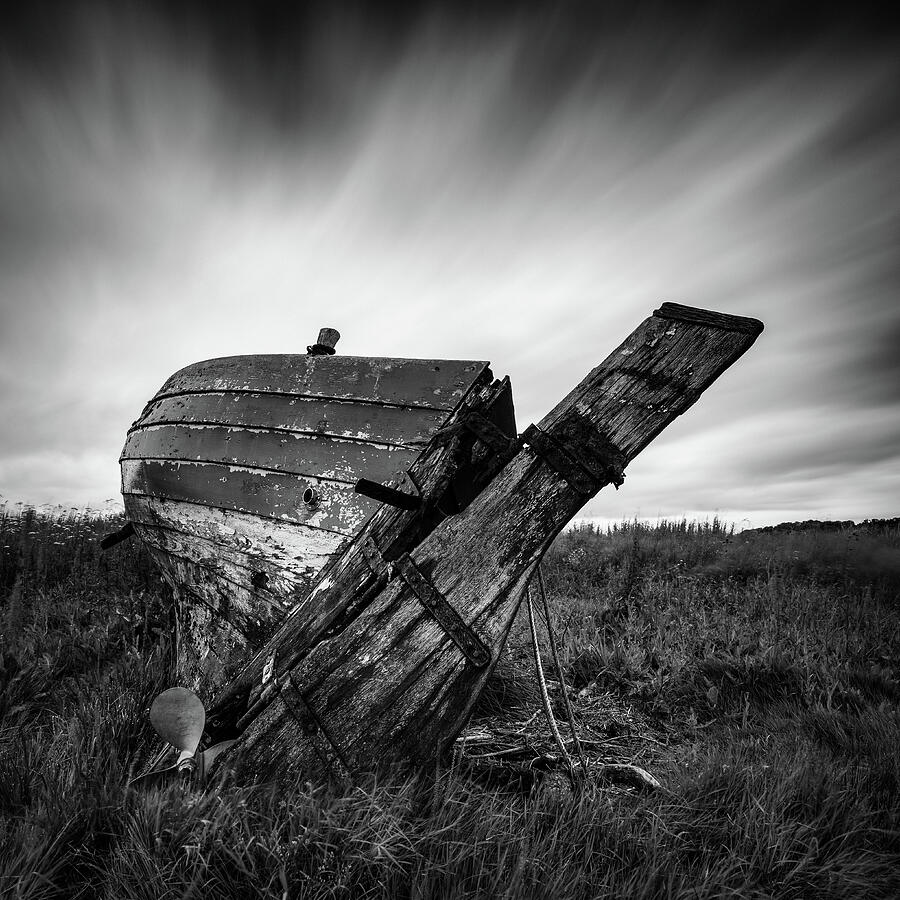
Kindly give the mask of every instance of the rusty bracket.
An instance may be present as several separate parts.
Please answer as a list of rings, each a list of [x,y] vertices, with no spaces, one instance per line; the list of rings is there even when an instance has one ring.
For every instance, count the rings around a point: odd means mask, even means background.
[[[516,440],[508,435],[494,423],[476,410],[471,410],[462,417],[461,424],[470,431],[483,443],[498,455],[511,454],[516,445]]]
[[[447,600],[418,569],[407,552],[397,559],[394,564],[395,570],[425,608],[434,618],[471,663],[478,668],[483,668],[491,662],[491,652]]]
[[[286,707],[298,723],[302,731],[325,766],[337,775],[347,777],[352,771],[348,760],[303,692],[292,671],[288,678],[292,691],[282,690],[281,695]],[[341,768],[335,766],[335,756]]]
[[[476,409],[470,409],[461,415],[457,421],[450,425],[443,427],[431,437],[439,445],[444,445],[465,430],[472,432],[478,439],[498,455],[511,454],[516,448],[516,440],[507,434],[493,422]]]
[[[530,448],[574,489],[580,493],[592,496],[605,485],[611,483],[618,488],[624,480],[625,457],[613,444],[594,431],[590,436],[589,446],[567,442],[533,424],[523,433],[522,439]]]
[[[373,573],[378,577],[385,572],[387,565],[380,550],[371,535],[366,534],[360,541],[359,549]]]

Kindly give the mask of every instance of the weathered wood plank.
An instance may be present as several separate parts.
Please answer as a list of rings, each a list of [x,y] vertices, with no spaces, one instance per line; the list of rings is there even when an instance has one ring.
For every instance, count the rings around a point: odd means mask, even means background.
[[[225,623],[244,638],[244,643],[256,648],[262,643],[262,638],[270,635],[285,616],[286,610],[268,590],[256,590],[248,583],[240,569],[225,561],[203,556],[188,539],[179,539],[170,533],[145,529],[140,536],[147,547],[157,551],[157,558],[164,554],[169,561],[170,571],[173,564],[179,566],[178,573],[181,577],[188,571],[191,576],[180,584],[194,593]]]
[[[366,520],[377,508],[377,503],[354,492],[348,484],[236,466],[199,463],[125,459],[121,461],[122,494],[137,494],[186,501],[212,508],[229,509],[307,525],[347,535],[355,534]],[[308,488],[314,488],[319,494],[319,503],[313,509],[303,502],[303,493]]]
[[[279,523],[243,513],[205,508],[191,503],[125,494],[126,514],[179,598],[180,637],[178,659],[181,681],[208,699],[234,677],[246,661],[298,601],[306,597],[313,579],[349,537],[297,524]],[[266,577],[264,583],[256,574],[262,572]]]
[[[477,380],[489,378],[487,361],[419,360],[342,356],[281,355],[233,356],[210,360],[187,366],[167,380],[156,397],[202,391],[238,391],[283,393],[316,397],[376,402],[450,411],[457,405]]]
[[[726,324],[669,318],[662,312],[648,319],[539,423],[540,429],[561,446],[563,455],[589,472],[604,473],[587,492],[574,489],[570,481],[530,447],[523,447],[465,511],[442,522],[411,554],[417,567],[496,656],[509,631],[525,581],[555,536],[599,487],[617,477],[615,461],[629,462],[670,422],[694,403],[706,388],[748,349],[763,326],[754,320],[725,316]],[[461,730],[490,669],[469,664],[400,578],[393,578],[362,611],[328,639],[318,642],[299,659],[279,640],[288,630],[283,626],[259,655],[277,652],[288,664],[292,681],[340,745],[341,755],[355,766],[367,767],[389,760],[422,763],[441,753]],[[322,763],[280,700],[265,708],[248,726],[236,748],[238,771],[256,776],[267,774],[289,780],[322,772]],[[331,575],[340,571],[355,572],[345,558],[358,554],[356,542],[326,572],[310,596],[325,604],[348,587]]]
[[[218,463],[276,470],[306,477],[342,481],[351,486],[362,477],[381,482],[390,482],[401,478],[420,451],[341,438],[331,438],[292,433],[251,430],[239,427],[184,425],[153,425],[130,432],[120,459],[164,459]]]
[[[223,580],[225,589],[238,588],[251,594],[251,602],[239,613],[253,625],[256,619],[276,617],[281,620],[297,600],[307,595],[316,572],[290,570],[263,558],[251,558],[227,546],[222,546],[196,536],[158,526],[136,525],[140,539],[147,544],[191,562]],[[247,630],[239,625],[238,630]]]
[[[223,510],[214,510],[188,503],[129,494],[126,498],[126,516],[134,525],[169,530],[179,535],[192,536],[209,547],[209,552],[219,554],[232,562],[268,572],[270,566],[289,573],[294,578],[308,582],[350,538],[342,535],[296,524],[280,523],[247,514]]]
[[[347,438],[416,447],[418,452],[446,418],[446,410],[387,406],[370,403],[290,396],[283,394],[260,394],[229,392],[172,395],[150,403],[132,429],[155,424],[214,424],[260,428],[275,428],[300,433]]]
[[[148,551],[176,593],[177,633],[176,676],[179,683],[191,688],[206,702],[217,687],[228,682],[243,663],[247,645],[247,636],[236,629],[221,613],[231,601],[231,595],[223,589],[222,583],[192,563],[148,545]]]

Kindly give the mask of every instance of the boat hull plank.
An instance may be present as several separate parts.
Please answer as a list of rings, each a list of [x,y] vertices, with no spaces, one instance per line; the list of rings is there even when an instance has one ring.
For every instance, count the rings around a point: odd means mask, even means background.
[[[179,633],[178,673],[181,681],[207,699],[246,664],[246,655],[258,648],[308,592],[319,571],[350,539],[346,536],[301,525],[282,523],[235,511],[213,509],[186,502],[127,494],[125,498],[126,514],[179,599]]]
[[[275,470],[306,477],[344,482],[352,486],[362,476],[381,482],[399,481],[419,451],[391,445],[378,445],[353,440],[221,426],[175,425],[153,425],[131,432],[122,451],[122,459],[164,459],[220,463]]]
[[[252,557],[227,548],[219,547],[208,540],[163,528],[143,525],[139,536],[147,544],[191,562],[212,574],[217,574],[233,588],[251,592],[255,598],[253,608],[247,610],[247,616],[252,618],[254,609],[261,604],[267,604],[275,609],[279,618],[289,611],[296,598],[305,596],[316,570],[311,568],[306,570],[278,566],[265,559]]]
[[[190,687],[206,702],[217,685],[226,682],[232,673],[240,668],[248,644],[258,646],[275,626],[274,621],[257,626],[245,621],[243,629],[238,626],[239,618],[234,607],[249,605],[250,599],[239,591],[229,591],[222,580],[194,563],[148,543],[148,551],[169,581],[179,584],[179,602],[176,606],[177,615],[178,649],[176,666],[179,682]]]
[[[175,562],[183,569],[188,567],[192,574],[191,590],[199,595],[205,604],[231,625],[246,641],[258,646],[265,635],[272,632],[285,615],[284,605],[267,589],[259,590],[250,587],[244,568],[222,560],[218,560],[204,554],[204,548],[185,538],[162,531],[147,530],[141,535],[146,545]]]
[[[309,527],[263,520],[256,516],[225,510],[215,510],[175,500],[128,495],[126,515],[142,535],[142,526],[158,529],[164,528],[179,534],[193,536],[205,542],[218,553],[235,562],[246,561],[251,568],[265,565],[300,573],[307,578],[309,572],[318,572],[332,556],[349,541],[346,536]]]
[[[232,391],[269,392],[335,399],[358,400],[449,411],[456,407],[475,381],[487,371],[487,362],[449,360],[419,360],[340,356],[313,356],[279,354],[219,358],[191,365],[178,372],[167,381],[157,396],[174,395],[199,391]]]
[[[121,463],[123,493],[182,500],[212,508],[228,509],[311,526],[347,535],[355,534],[364,522],[379,507],[375,501],[355,493],[349,484],[236,466],[189,462],[123,459]],[[311,507],[303,501],[303,494],[310,487],[319,494],[318,505]]]
[[[348,438],[417,448],[417,452],[446,419],[446,410],[389,406],[368,402],[341,401],[293,396],[286,394],[258,394],[231,392],[211,392],[176,395],[152,401],[132,429],[157,424],[217,424],[235,427],[268,428],[307,434]]]

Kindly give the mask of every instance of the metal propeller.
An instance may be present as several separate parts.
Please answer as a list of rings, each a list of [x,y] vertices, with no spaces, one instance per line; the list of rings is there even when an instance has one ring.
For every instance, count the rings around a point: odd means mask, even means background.
[[[154,770],[132,779],[131,784],[144,783],[161,780],[170,773],[176,772],[184,776],[196,776],[202,781],[215,758],[232,746],[236,740],[226,740],[206,749],[202,753],[197,752],[203,733],[206,715],[203,703],[193,691],[184,687],[174,687],[160,693],[154,700],[150,710],[151,723],[159,736],[178,751],[176,762],[162,769]]]

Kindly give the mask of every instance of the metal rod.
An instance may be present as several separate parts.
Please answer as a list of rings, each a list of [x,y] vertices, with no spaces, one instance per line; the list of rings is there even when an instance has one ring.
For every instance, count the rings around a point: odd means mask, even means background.
[[[359,479],[355,485],[355,492],[395,507],[411,511],[417,511],[422,505],[421,498],[382,484],[365,479]]]

